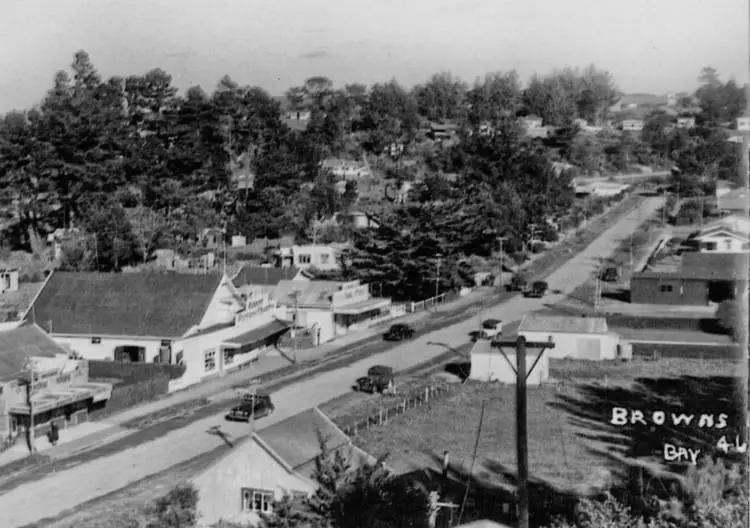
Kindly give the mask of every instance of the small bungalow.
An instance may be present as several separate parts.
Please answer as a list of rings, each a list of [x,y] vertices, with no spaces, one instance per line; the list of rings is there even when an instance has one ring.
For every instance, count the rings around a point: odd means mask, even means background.
[[[643,130],[644,124],[643,120],[637,119],[627,119],[622,122],[622,130],[629,132],[639,132]]]
[[[331,271],[339,269],[339,260],[338,262],[339,251],[331,245],[295,245],[289,248],[281,248],[274,252],[277,267],[294,267],[300,269],[304,269],[313,267],[322,271]]]
[[[689,116],[685,116],[683,117],[678,117],[676,124],[677,128],[688,129],[696,127],[696,122],[695,117]]]
[[[19,273],[18,269],[12,268],[6,268],[0,267],[0,294],[18,291],[19,287]]]
[[[376,463],[373,458],[355,446],[347,435],[317,408],[312,408],[261,430],[247,437],[228,449],[220,458],[191,480],[199,492],[198,510],[200,514],[200,526],[209,526],[221,520],[254,524],[258,522],[261,514],[272,515],[275,503],[286,495],[296,498],[308,497],[319,487],[313,478],[318,456],[330,456],[336,453],[340,454],[353,466]]]
[[[344,180],[357,180],[370,177],[371,173],[368,167],[363,163],[357,161],[338,159],[340,158],[327,158],[321,162],[321,168],[328,170],[330,170],[333,175]]]
[[[727,180],[719,180],[716,182],[715,195],[717,200],[731,191],[737,187],[731,182]]]
[[[541,128],[543,125],[543,118],[533,114],[521,118],[520,122],[527,130],[532,129]]]
[[[551,340],[555,343],[555,347],[544,352],[551,358],[566,358],[596,360],[608,360],[618,357],[621,344],[619,335],[608,331],[606,319],[598,317],[530,316],[525,316],[522,320],[517,333],[529,341],[540,342]]]
[[[736,215],[731,215],[716,220],[708,224],[688,238],[688,243],[695,246],[701,252],[724,253],[745,253],[750,252],[750,219]]]
[[[746,116],[742,116],[744,117],[738,117],[736,120],[736,129],[739,131],[750,131],[750,117]]]
[[[440,142],[455,139],[458,131],[458,126],[454,123],[447,122],[443,123],[430,123],[429,137],[435,141],[439,141]]]

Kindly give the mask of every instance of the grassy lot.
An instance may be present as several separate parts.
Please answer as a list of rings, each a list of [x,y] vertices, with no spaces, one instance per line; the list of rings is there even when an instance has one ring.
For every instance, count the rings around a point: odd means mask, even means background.
[[[725,381],[737,374],[740,363],[720,360],[703,365],[697,360],[670,359],[657,361],[601,362],[558,360],[552,362],[550,375],[563,382],[540,388],[530,388],[528,394],[529,459],[531,477],[557,489],[582,492],[602,479],[603,469],[618,477],[624,473],[625,465],[636,460],[657,466],[661,463],[659,455],[662,446],[650,434],[669,439],[664,431],[627,431],[633,438],[622,437],[607,423],[612,406],[624,406],[636,409],[660,409],[690,412],[712,412],[706,399],[718,400],[729,396]],[[354,442],[374,456],[390,453],[390,465],[401,472],[423,467],[439,468],[443,450],[449,450],[452,462],[465,474],[471,466],[474,446],[482,405],[485,401],[485,415],[473,474],[487,485],[508,486],[516,469],[515,436],[515,386],[469,382],[453,394],[393,418],[389,423],[363,431]]]

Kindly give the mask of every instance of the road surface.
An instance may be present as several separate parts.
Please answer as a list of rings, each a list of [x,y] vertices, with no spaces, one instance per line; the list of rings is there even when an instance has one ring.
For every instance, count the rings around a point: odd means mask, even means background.
[[[635,210],[621,220],[547,279],[551,291],[560,291],[540,299],[527,299],[519,296],[490,309],[473,319],[437,330],[391,349],[343,368],[325,373],[289,386],[273,393],[276,410],[273,415],[258,421],[256,427],[260,429],[349,392],[351,382],[373,365],[386,364],[402,370],[429,360],[469,341],[471,332],[477,328],[478,319],[490,317],[511,321],[540,309],[546,304],[557,302],[590,277],[599,257],[613,253],[622,239],[626,237],[661,206],[662,198],[648,198]],[[82,503],[115,491],[134,482],[215,449],[225,442],[210,430],[219,425],[229,438],[238,438],[250,432],[247,424],[226,422],[220,414],[193,423],[158,439],[110,456],[101,458],[18,487],[0,497],[0,526],[18,527],[55,516]]]

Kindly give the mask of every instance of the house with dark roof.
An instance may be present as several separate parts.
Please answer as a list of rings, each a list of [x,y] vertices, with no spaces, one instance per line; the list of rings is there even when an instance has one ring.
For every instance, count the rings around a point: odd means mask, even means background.
[[[362,284],[358,280],[347,282],[313,280],[315,281],[281,280],[271,295],[281,305],[287,308],[286,320],[295,320],[295,327],[304,327],[316,336],[316,344],[325,343],[349,332],[365,327],[390,316],[392,305],[391,299],[371,297],[368,285]]]
[[[710,306],[732,298],[737,298],[746,290],[747,285],[740,270],[747,270],[749,266],[749,253],[688,252],[683,254],[680,267],[677,271],[665,272],[650,271],[632,274],[629,299],[634,303],[669,305]]]
[[[353,466],[376,463],[373,458],[355,446],[347,435],[317,408],[312,408],[263,429],[245,438],[231,447],[211,465],[191,479],[199,492],[198,510],[200,514],[200,526],[209,526],[221,520],[245,523],[257,523],[261,514],[273,515],[274,502],[280,500],[286,495],[299,498],[311,495],[318,488],[314,476],[316,457],[340,454]]]
[[[307,280],[307,276],[302,273],[302,270],[293,266],[282,268],[258,266],[247,265],[242,267],[232,279],[233,284],[238,288],[245,286],[257,286],[275,288],[281,280]]]
[[[47,433],[52,422],[58,425],[62,436],[67,428],[85,421],[92,406],[110,398],[112,385],[108,383],[93,383],[88,380],[88,362],[69,358],[69,352],[36,325],[30,324],[0,332],[0,440],[11,439],[28,433],[32,423],[30,417],[33,412],[34,436],[41,436]],[[29,382],[33,371],[34,383],[31,402],[29,402]],[[25,445],[18,445],[18,449],[25,449]]]
[[[182,378],[171,382],[176,389],[228,371],[259,358],[288,327],[277,318],[286,312],[267,296],[252,292],[242,295],[227,277],[221,274],[139,273],[81,273],[56,271],[51,274],[25,314],[24,320],[37,323],[59,343],[64,344],[84,358],[128,362],[158,362],[184,364],[187,370]]]

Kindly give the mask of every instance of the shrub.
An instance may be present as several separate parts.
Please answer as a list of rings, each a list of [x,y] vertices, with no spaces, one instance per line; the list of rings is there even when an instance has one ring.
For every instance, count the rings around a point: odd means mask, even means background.
[[[95,360],[89,360],[89,374],[90,378],[116,378],[121,380],[126,384],[136,383],[147,380],[166,376],[169,380],[179,379],[185,373],[185,366],[168,364],[148,363],[129,363]]]

